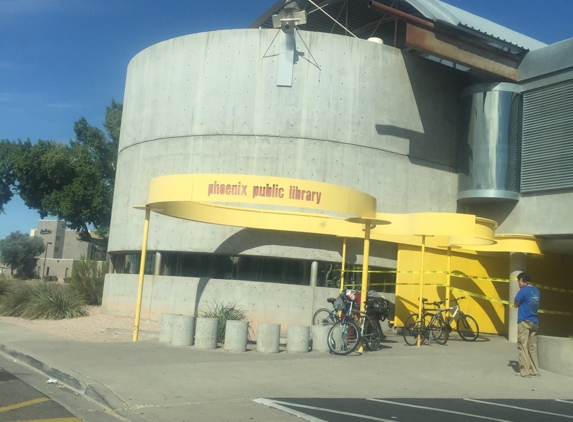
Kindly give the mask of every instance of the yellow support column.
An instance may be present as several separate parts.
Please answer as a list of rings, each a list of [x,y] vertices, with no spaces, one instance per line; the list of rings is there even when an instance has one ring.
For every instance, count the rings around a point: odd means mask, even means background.
[[[450,290],[451,282],[451,246],[448,246],[447,251],[447,259],[446,280],[446,307],[450,307],[451,288]]]
[[[145,265],[146,259],[147,244],[149,228],[150,212],[150,208],[146,206],[145,210],[146,212],[145,217],[142,248],[141,256],[139,273],[138,292],[136,304],[135,320],[134,327],[133,340],[134,342],[138,340],[139,327],[140,323],[141,306],[143,290]]]
[[[368,286],[368,276],[369,260],[370,238],[371,222],[366,220],[365,227],[363,257],[362,275],[361,292],[361,296],[360,311],[363,312],[365,311],[365,304],[367,296]],[[358,352],[363,354],[363,346],[361,342]]]
[[[344,289],[345,271],[346,252],[347,250],[347,237],[343,238],[342,259],[341,273],[340,280],[340,293],[342,293]]]
[[[419,298],[418,322],[419,321],[418,327],[418,331],[417,346],[419,347],[421,346],[422,334],[421,330],[422,326],[422,304],[424,277],[424,266],[425,248],[425,244],[426,236],[422,234],[421,255],[421,270],[420,275]]]

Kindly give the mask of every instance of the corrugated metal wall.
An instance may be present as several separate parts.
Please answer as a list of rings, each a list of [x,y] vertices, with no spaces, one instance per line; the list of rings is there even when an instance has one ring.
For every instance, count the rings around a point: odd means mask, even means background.
[[[573,79],[565,82],[529,91],[523,93],[523,116],[521,193],[573,188],[573,113],[571,107],[573,103]]]

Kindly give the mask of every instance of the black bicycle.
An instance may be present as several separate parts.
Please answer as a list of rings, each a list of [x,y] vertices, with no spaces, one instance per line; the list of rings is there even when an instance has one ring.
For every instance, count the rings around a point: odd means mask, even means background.
[[[352,299],[349,307],[343,314],[340,320],[333,325],[328,334],[328,345],[331,352],[336,355],[347,355],[357,350],[361,342],[367,350],[374,351],[379,349],[381,340],[385,339],[380,323],[389,315],[389,304],[384,298],[378,297],[368,297],[365,304],[365,312],[362,312],[355,308],[356,304]]]

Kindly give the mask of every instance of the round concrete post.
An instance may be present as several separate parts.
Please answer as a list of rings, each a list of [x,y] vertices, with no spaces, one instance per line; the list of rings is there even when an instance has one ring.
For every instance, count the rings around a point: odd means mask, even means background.
[[[216,349],[218,345],[218,326],[219,320],[216,318],[197,318],[196,323],[195,343],[195,347],[199,349]]]
[[[312,350],[319,352],[328,352],[330,351],[327,340],[329,332],[333,325],[314,325],[312,328]]]
[[[526,271],[526,259],[527,257],[525,253],[516,252],[514,253],[510,253],[510,262],[509,301],[508,324],[508,342],[517,343],[517,317],[518,311],[513,306],[514,299],[519,289],[519,286],[517,280],[517,275],[522,272]]]
[[[317,283],[318,273],[318,263],[317,261],[313,261],[311,264],[310,279],[310,287],[316,287]]]
[[[193,345],[194,332],[195,328],[195,317],[191,316],[179,315],[174,319],[173,324],[172,344],[178,346],[189,346]]]
[[[309,353],[310,326],[303,326],[289,325],[288,329],[287,338],[287,353]]]
[[[228,320],[226,322],[225,335],[224,350],[234,352],[244,352],[247,350],[248,328],[248,322],[244,321]]]
[[[259,323],[257,333],[257,351],[263,353],[279,353],[280,335],[280,324],[264,323]]]
[[[160,326],[159,333],[159,341],[162,342],[171,343],[172,339],[173,331],[173,323],[175,318],[182,314],[164,313],[161,316]]]

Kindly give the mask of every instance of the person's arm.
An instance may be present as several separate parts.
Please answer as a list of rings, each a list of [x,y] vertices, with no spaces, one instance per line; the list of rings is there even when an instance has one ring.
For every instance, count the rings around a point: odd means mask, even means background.
[[[513,308],[514,306],[514,308],[518,308],[520,304],[521,303],[517,300],[514,300]]]

